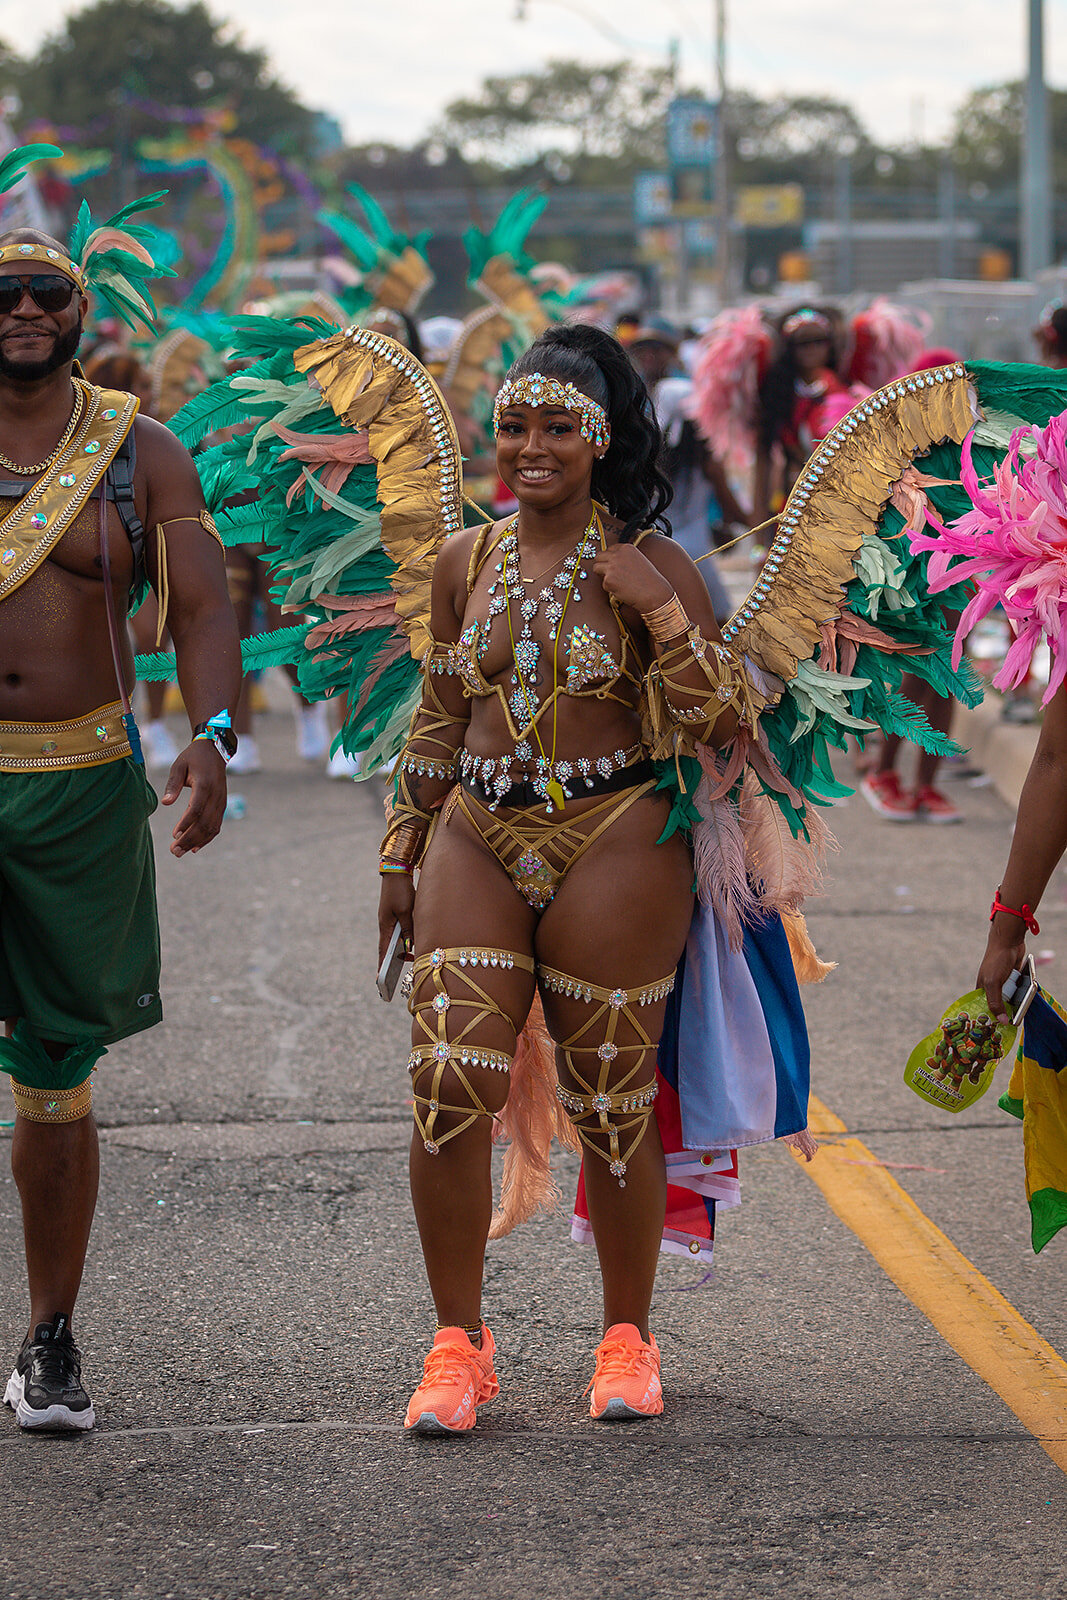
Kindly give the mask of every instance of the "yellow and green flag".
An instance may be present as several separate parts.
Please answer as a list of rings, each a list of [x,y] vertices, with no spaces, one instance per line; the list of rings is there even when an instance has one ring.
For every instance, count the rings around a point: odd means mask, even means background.
[[[1036,1254],[1067,1224],[1067,1014],[1052,997],[1040,989],[1027,1013],[1008,1091],[999,1100],[1000,1107],[1023,1122],[1025,1179],[1032,1224],[1032,1245]]]

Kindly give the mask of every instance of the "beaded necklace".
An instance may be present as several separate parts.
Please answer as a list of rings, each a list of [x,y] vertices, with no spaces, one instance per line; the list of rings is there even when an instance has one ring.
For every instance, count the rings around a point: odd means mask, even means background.
[[[503,608],[507,616],[514,666],[512,682],[515,686],[510,701],[517,720],[525,712],[540,751],[542,767],[550,774],[545,790],[549,811],[564,808],[566,796],[555,770],[558,727],[558,646],[566,611],[573,594],[576,603],[581,597],[576,582],[588,574],[580,565],[596,555],[599,522],[596,510],[579,543],[563,563],[552,586],[565,590],[562,601],[553,595],[551,587],[543,588],[537,597],[525,595],[519,559],[517,534],[513,524],[504,538],[511,541],[502,563]],[[549,625],[549,635],[553,646],[552,657],[553,723],[551,756],[546,752],[536,719],[530,688],[539,681],[540,643],[532,637],[531,624],[543,605]],[[517,640],[514,633],[510,600],[519,599],[524,626]]]
[[[526,593],[526,584],[537,580],[526,580],[522,577],[515,520],[504,532],[499,547],[501,558],[496,567],[496,575],[489,589],[489,609],[478,650],[480,659],[488,646],[492,619],[506,610],[512,638],[514,663],[509,702],[517,723],[530,708],[525,688],[539,684],[542,647],[532,633],[532,624],[543,610],[549,629],[549,637],[555,646],[569,597],[577,603],[582,597],[575,583],[589,575],[582,565],[596,557],[598,519],[596,511],[575,548],[563,561],[555,578],[535,595]],[[524,623],[516,640],[512,628],[510,604],[517,603]]]

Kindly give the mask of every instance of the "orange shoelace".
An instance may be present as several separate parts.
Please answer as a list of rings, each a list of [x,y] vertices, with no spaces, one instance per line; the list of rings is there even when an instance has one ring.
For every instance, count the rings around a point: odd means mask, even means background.
[[[598,1348],[595,1372],[584,1393],[588,1394],[599,1378],[637,1376],[640,1361],[651,1354],[648,1346],[636,1348],[627,1341],[621,1339],[603,1343]]]

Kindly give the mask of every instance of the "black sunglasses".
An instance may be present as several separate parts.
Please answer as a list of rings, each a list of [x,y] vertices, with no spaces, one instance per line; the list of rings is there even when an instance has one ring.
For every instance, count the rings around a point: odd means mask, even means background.
[[[8,275],[0,277],[0,315],[12,312],[20,302],[27,291],[39,309],[47,313],[60,312],[68,307],[76,291],[76,286],[70,278],[55,274],[35,274],[31,276]]]

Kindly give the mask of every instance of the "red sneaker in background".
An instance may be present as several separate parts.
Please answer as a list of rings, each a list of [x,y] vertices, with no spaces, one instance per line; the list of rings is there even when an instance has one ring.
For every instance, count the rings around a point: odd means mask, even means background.
[[[916,819],[918,806],[917,797],[904,791],[896,772],[891,770],[866,775],[860,783],[860,792],[875,812],[886,819],[901,822],[910,822]]]
[[[957,823],[964,820],[962,814],[941,791],[932,785],[920,788],[914,796],[920,820],[937,824]]]

